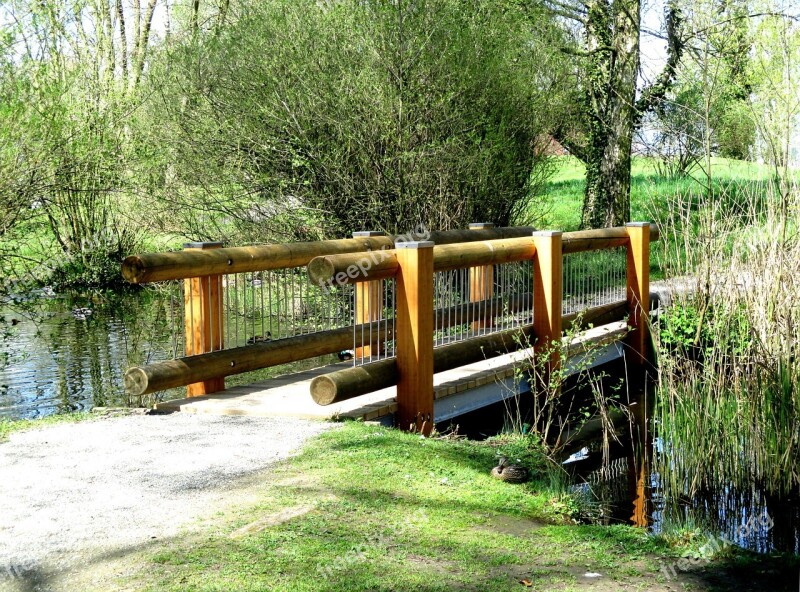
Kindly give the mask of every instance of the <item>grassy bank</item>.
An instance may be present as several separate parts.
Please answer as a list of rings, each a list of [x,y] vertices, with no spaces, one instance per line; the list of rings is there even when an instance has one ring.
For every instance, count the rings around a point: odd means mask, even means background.
[[[314,441],[303,453],[275,469],[259,504],[222,515],[205,534],[173,541],[147,553],[140,575],[125,583],[126,588],[154,590],[278,590],[282,591],[469,590],[576,590],[590,584],[594,590],[642,589],[728,590],[735,580],[742,590],[750,580],[776,586],[792,567],[738,553],[667,577],[660,567],[676,565],[681,555],[691,554],[704,541],[688,538],[678,545],[635,528],[576,525],[571,520],[578,508],[540,455],[526,450],[520,440],[477,442],[428,439],[353,422]],[[533,470],[534,480],[521,486],[501,483],[488,476],[499,451],[519,455]]]
[[[12,433],[64,423],[73,423],[98,417],[98,415],[87,412],[77,412],[75,413],[59,414],[51,415],[35,419],[23,419],[15,420],[0,418],[0,443],[6,440]]]

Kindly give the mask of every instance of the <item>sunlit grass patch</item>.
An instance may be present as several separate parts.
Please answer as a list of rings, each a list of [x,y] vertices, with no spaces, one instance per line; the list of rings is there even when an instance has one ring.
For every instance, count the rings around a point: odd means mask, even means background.
[[[509,436],[487,442],[429,439],[360,423],[348,423],[315,439],[296,457],[276,468],[270,476],[272,483],[259,504],[235,510],[206,535],[179,539],[149,554],[135,588],[154,590],[374,591],[405,590],[438,591],[461,590],[500,591],[524,589],[521,581],[528,581],[534,591],[568,590],[585,584],[587,572],[601,574],[606,586],[631,584],[645,590],[658,581],[659,560],[680,556],[680,550],[641,529],[620,525],[608,527],[575,525],[570,519],[565,490],[547,469],[548,462],[521,437]],[[534,480],[524,485],[507,484],[491,478],[488,471],[496,462],[498,452],[517,456],[532,469]]]
[[[0,418],[0,442],[7,440],[11,433],[65,423],[72,423],[87,420],[94,417],[90,412],[75,412],[77,413],[56,414],[34,419],[12,419]]]

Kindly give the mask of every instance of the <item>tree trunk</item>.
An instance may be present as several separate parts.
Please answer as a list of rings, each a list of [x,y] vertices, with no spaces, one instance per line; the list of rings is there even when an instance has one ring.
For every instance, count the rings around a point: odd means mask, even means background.
[[[593,0],[588,6],[586,30],[586,44],[589,57],[586,96],[586,108],[589,119],[588,143],[586,153],[586,184],[582,217],[582,228],[594,228],[623,225],[630,218],[630,182],[631,152],[633,132],[638,119],[635,92],[640,59],[639,40],[640,0]]]

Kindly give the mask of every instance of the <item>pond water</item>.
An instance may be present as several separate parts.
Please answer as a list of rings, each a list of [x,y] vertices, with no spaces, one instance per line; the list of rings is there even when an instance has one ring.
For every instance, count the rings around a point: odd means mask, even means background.
[[[576,465],[588,461],[586,470],[577,465],[573,471],[576,490],[582,492],[595,507],[601,523],[626,523],[647,528],[656,533],[682,531],[692,535],[710,555],[724,546],[735,545],[761,553],[774,551],[800,554],[800,491],[782,495],[771,493],[768,486],[751,480],[740,473],[731,476],[726,485],[714,490],[700,489],[689,496],[668,477],[679,468],[680,459],[669,453],[672,447],[654,436],[654,420],[647,411],[652,408],[655,393],[640,391],[633,396],[630,428],[621,432],[619,444],[610,446],[606,468],[599,468],[601,452],[598,442],[588,443]],[[728,465],[718,458],[720,465]]]
[[[78,295],[42,297],[5,304],[0,311],[6,333],[0,341],[0,416],[11,419],[40,417],[52,414],[88,410],[97,406],[137,406],[143,402],[128,399],[122,386],[122,376],[128,366],[171,358],[176,345],[170,331],[168,312],[169,295],[152,291],[139,291],[122,294],[82,296]]]
[[[178,388],[140,398],[130,398],[124,393],[123,376],[126,368],[177,357],[183,354],[181,295],[179,291],[165,287],[144,289],[114,294],[54,295],[40,292],[27,299],[0,305],[0,418],[16,419],[41,417],[53,414],[89,410],[95,407],[148,407],[158,400],[185,397],[185,388]],[[251,383],[290,372],[332,363],[338,359],[331,355],[226,378],[227,386]],[[239,345],[244,345],[246,336],[239,335]]]
[[[578,445],[583,448],[570,457],[564,465],[571,477],[573,490],[584,498],[589,521],[605,524],[631,524],[645,528],[655,533],[681,531],[691,535],[710,552],[728,545],[735,545],[757,552],[783,552],[800,554],[800,492],[779,496],[770,494],[768,488],[753,482],[742,484],[741,475],[720,490],[699,492],[690,498],[670,489],[671,479],[664,478],[680,461],[666,453],[671,448],[652,436],[653,422],[647,411],[652,405],[654,394],[631,386],[631,428],[619,427],[619,441],[610,443],[606,463],[604,467],[601,441],[596,437]],[[500,403],[458,418],[452,422],[453,428],[457,423],[459,432],[473,439],[483,439],[501,432],[509,421],[509,412],[504,404]],[[625,372],[625,365],[611,363],[604,368],[607,378],[605,388],[618,380],[614,378]],[[529,409],[521,403],[522,418],[528,417]]]
[[[769,552],[776,551],[800,554],[800,497],[796,492],[787,496],[771,495],[766,488],[754,482],[744,485],[731,483],[720,491],[703,490],[690,497],[671,491],[663,475],[672,460],[663,456],[663,452],[655,441],[653,457],[647,461],[644,473],[640,472],[642,459],[632,454],[625,454],[614,459],[604,474],[600,471],[587,473],[576,472],[575,489],[583,494],[594,508],[598,521],[606,524],[623,523],[646,527],[654,533],[673,532],[677,529],[691,534],[699,541],[698,546],[706,544],[709,551],[729,545],[736,545],[757,552]]]

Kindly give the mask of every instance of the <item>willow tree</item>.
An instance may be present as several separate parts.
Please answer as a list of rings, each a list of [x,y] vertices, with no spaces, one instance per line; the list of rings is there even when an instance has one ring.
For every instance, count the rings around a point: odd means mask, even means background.
[[[658,104],[673,82],[683,46],[680,34],[682,17],[678,9],[670,1],[665,12],[665,35],[668,47],[668,57],[662,71],[651,84],[636,92],[640,68],[641,0],[544,0],[554,14],[578,26],[569,28],[576,34],[576,46],[565,50],[578,59],[577,112],[575,118],[557,128],[556,135],[560,142],[586,165],[586,182],[581,223],[585,229],[620,225],[629,220],[632,141],[634,133],[644,114]]]

